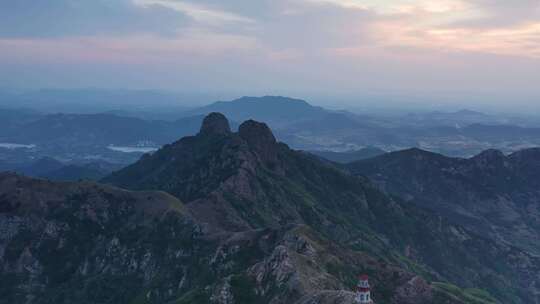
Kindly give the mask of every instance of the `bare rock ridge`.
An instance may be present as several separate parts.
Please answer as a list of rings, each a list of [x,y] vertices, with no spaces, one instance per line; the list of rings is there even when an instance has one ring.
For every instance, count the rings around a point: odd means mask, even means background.
[[[265,145],[271,143],[276,143],[276,140],[272,132],[268,126],[264,123],[259,122],[252,120],[248,120],[241,124],[239,128],[239,135],[244,139],[251,145],[254,146]]]
[[[273,161],[277,158],[276,144],[277,142],[272,132],[268,126],[264,123],[257,122],[253,120],[248,120],[241,124],[238,132],[239,136],[247,142],[249,146],[253,149],[266,161]]]
[[[238,131],[238,135],[247,142],[249,146],[260,151],[264,151],[265,149],[270,148],[277,143],[276,139],[268,126],[264,123],[251,120],[247,120],[240,125]],[[230,134],[232,133],[228,119],[223,114],[216,112],[214,112],[207,115],[204,119],[200,128],[199,135],[220,134]]]
[[[231,133],[231,130],[228,119],[221,113],[214,112],[207,115],[204,119],[199,133],[200,135],[219,134],[227,134]]]

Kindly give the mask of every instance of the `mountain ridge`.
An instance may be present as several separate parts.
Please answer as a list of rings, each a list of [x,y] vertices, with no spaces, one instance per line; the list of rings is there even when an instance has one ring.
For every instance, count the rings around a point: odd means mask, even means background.
[[[277,140],[266,124],[252,120],[244,121],[234,133],[226,117],[218,112],[205,116],[197,134],[179,139],[151,154],[146,154],[136,163],[110,175],[103,180],[107,185],[91,182],[56,182],[0,173],[0,280],[11,283],[0,285],[0,303],[168,303],[234,304],[253,303],[352,303],[353,290],[359,273],[369,274],[373,286],[373,296],[378,304],[469,304],[507,302],[522,304],[537,301],[540,259],[515,246],[479,235],[433,212],[384,194],[365,177],[353,175],[310,154],[293,150]],[[517,155],[521,165],[530,159],[530,151]]]
[[[499,150],[490,149],[470,158],[453,158],[417,149],[413,149],[390,153],[385,155],[348,164],[348,168],[354,173],[369,177],[382,189],[389,193],[403,197],[411,202],[448,216],[472,230],[537,253],[540,249],[537,245],[539,225],[535,203],[539,196],[540,148],[524,149],[506,156]]]
[[[197,219],[206,223],[208,228],[238,231],[295,224],[307,225],[325,237],[332,239],[346,246],[352,246],[400,264],[396,256],[403,256],[425,270],[424,275],[434,278],[465,282],[485,288],[503,298],[529,297],[520,278],[525,275],[519,271],[512,257],[521,251],[505,244],[482,238],[429,213],[387,197],[379,191],[365,178],[352,176],[333,166],[320,161],[316,157],[291,150],[287,145],[274,141],[273,137],[261,136],[254,147],[238,133],[218,132],[207,134],[201,132],[196,136],[183,138],[135,164],[111,175],[102,181],[134,190],[157,189],[169,192],[182,200]],[[492,258],[499,261],[505,275],[515,276],[521,291],[512,295],[499,293],[497,286],[504,285],[500,270],[495,270],[485,256],[479,257],[478,252],[497,252]],[[248,122],[243,124],[249,130],[258,128],[269,130],[264,124]],[[534,257],[525,254],[527,263],[537,263]],[[263,156],[260,151],[271,151],[271,157]],[[482,269],[482,276],[471,269]],[[262,143],[266,148],[260,150],[256,148]]]

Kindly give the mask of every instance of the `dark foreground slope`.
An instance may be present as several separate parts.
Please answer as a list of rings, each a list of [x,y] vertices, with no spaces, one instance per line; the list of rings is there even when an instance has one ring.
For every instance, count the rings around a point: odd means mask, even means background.
[[[224,231],[237,232],[270,227],[276,229],[289,225],[302,225],[354,252],[360,252],[420,275],[427,280],[451,282],[466,288],[479,287],[488,290],[501,301],[516,303],[530,303],[536,301],[537,283],[540,276],[538,259],[512,246],[479,237],[460,227],[449,224],[444,219],[410,205],[393,200],[372,187],[366,179],[350,176],[310,155],[292,151],[285,145],[277,142],[266,125],[251,120],[240,125],[238,133],[231,132],[227,121],[222,115],[214,113],[205,118],[199,135],[184,138],[170,145],[105,179],[109,183],[134,190],[158,189],[169,192],[184,202],[195,218],[209,231]]]
[[[378,303],[492,303],[486,294],[476,291],[463,291],[446,284],[430,284],[413,272],[362,251],[354,250],[326,239],[306,225],[289,225],[277,228],[253,229],[235,232],[218,231],[210,232],[194,218],[179,200],[162,192],[132,192],[93,183],[56,183],[8,174],[0,174],[0,303],[213,303],[225,304],[240,303],[353,303],[352,289],[358,273],[370,273]],[[480,299],[485,302],[473,302]]]
[[[0,288],[0,303],[126,303],[138,297],[159,300],[173,284],[176,290],[182,277],[193,277],[202,268],[195,252],[206,243],[197,241],[201,236],[200,230],[187,215],[182,204],[172,196],[156,192],[143,192],[135,193],[91,183],[55,183],[23,177],[12,174],[1,174],[0,179]],[[143,292],[143,287],[155,287],[155,294]],[[187,285],[178,287],[188,288],[191,282]]]
[[[355,173],[368,176],[387,192],[403,197],[412,202],[433,210],[472,230],[496,240],[530,250],[536,254],[540,254],[540,149],[529,149],[517,152],[507,156],[497,150],[489,150],[469,159],[451,158],[417,149],[386,154],[379,157],[350,164],[349,168]]]

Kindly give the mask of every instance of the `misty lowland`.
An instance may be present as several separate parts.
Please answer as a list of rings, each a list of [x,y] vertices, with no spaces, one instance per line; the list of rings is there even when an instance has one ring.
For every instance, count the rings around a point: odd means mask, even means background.
[[[540,304],[540,2],[536,0],[503,1],[489,0],[65,0],[0,0],[0,304]]]

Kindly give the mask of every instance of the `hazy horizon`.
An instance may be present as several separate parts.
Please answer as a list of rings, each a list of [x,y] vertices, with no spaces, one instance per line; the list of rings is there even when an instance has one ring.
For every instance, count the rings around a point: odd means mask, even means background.
[[[243,97],[281,96],[304,100],[314,106],[319,106],[333,110],[345,110],[359,113],[374,114],[404,114],[418,112],[431,112],[435,111],[452,112],[463,110],[479,111],[486,114],[540,116],[540,108],[536,105],[534,96],[517,100],[510,96],[496,96],[489,98],[484,95],[478,95],[465,92],[405,92],[371,91],[355,94],[341,94],[329,95],[304,93],[269,91],[260,93],[256,92],[214,92],[210,91],[198,92],[153,89],[99,88],[53,88],[0,88],[0,94],[7,93],[18,95],[29,96],[24,104],[9,104],[10,98],[2,101],[0,95],[0,107],[21,108],[39,108],[44,109],[50,107],[55,110],[55,105],[72,106],[68,112],[77,112],[77,108],[96,108],[94,112],[106,105],[108,109],[121,110],[128,110],[134,105],[145,107],[178,107],[195,108],[211,104],[220,101],[231,101]],[[164,100],[152,100],[147,98],[147,94],[164,95]],[[65,107],[61,107],[58,112],[66,112]],[[70,102],[66,101],[66,96],[71,96]],[[143,97],[138,100],[132,100],[136,97]],[[109,102],[114,98],[114,103]],[[61,96],[55,99],[55,95]]]
[[[513,1],[445,0],[428,1],[414,0],[373,1],[344,0],[217,1],[213,0],[191,1],[162,0],[68,1],[40,2],[24,0],[0,2],[0,87],[25,89],[58,88],[152,89],[203,95],[228,99],[241,96],[282,95],[306,99],[315,104],[331,106],[364,107],[371,97],[373,105],[436,107],[506,110],[528,112],[536,110],[540,95],[540,2],[531,0]]]

